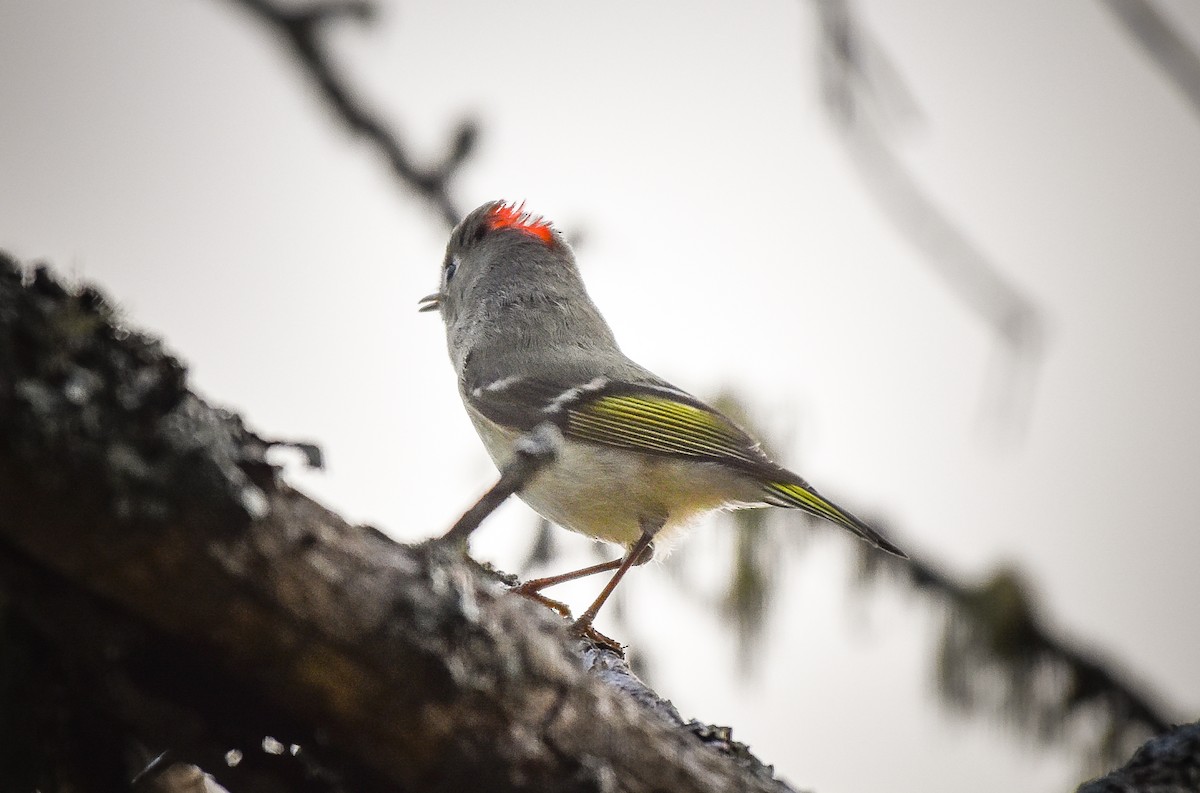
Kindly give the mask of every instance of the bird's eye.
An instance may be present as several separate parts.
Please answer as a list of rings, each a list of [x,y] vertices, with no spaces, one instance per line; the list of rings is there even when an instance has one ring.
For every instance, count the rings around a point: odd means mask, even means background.
[[[458,263],[457,259],[453,259],[448,262],[445,268],[444,275],[445,282],[448,283],[452,278],[457,268]]]

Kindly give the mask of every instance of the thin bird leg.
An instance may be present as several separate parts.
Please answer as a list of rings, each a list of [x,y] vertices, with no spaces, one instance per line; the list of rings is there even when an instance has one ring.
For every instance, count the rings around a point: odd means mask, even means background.
[[[623,557],[562,574],[530,580],[514,587],[510,591],[535,601],[555,611],[565,618],[571,618],[570,610],[564,603],[540,594],[540,590],[562,583],[617,569],[622,565]],[[648,562],[653,556],[653,544],[649,544],[633,564],[638,565]]]
[[[643,557],[646,550],[652,546],[653,534],[644,523],[642,534],[623,559],[617,570],[596,599],[591,605],[572,626],[572,630],[577,633],[584,633],[590,630],[592,622],[600,609],[629,569],[637,563],[646,561]]]
[[[609,562],[601,563],[577,570],[558,575],[531,580],[514,587],[510,591],[539,603],[555,611],[561,616],[568,619],[572,617],[569,607],[560,601],[548,597],[540,593],[541,589],[565,582],[574,580],[598,573],[618,568],[623,559],[616,559]]]
[[[464,543],[473,531],[508,497],[523,490],[538,472],[554,461],[558,454],[562,439],[561,431],[549,422],[544,422],[516,440],[512,457],[502,469],[499,481],[446,532],[438,542],[445,543]]]
[[[512,591],[524,595],[534,594],[545,588],[586,577],[592,575],[617,569],[622,564],[623,558],[618,558],[613,560],[557,575],[530,580],[514,587]]]

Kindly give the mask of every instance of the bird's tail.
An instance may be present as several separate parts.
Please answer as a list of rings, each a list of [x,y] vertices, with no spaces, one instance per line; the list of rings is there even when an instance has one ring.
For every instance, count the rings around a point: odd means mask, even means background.
[[[820,495],[806,483],[791,481],[773,481],[764,485],[764,501],[774,506],[800,509],[810,514],[827,520],[850,531],[878,548],[901,558],[908,558],[906,554],[881,534],[856,516]]]

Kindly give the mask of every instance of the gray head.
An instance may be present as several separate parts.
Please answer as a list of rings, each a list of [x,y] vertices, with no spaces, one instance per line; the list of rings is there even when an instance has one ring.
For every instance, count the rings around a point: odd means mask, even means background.
[[[571,248],[549,221],[523,211],[523,207],[494,200],[481,206],[465,217],[452,232],[443,261],[439,291],[422,299],[420,311],[439,310],[446,325],[451,358],[460,370],[465,356],[474,346],[491,344],[554,346],[563,343],[614,346],[611,332],[585,291]]]

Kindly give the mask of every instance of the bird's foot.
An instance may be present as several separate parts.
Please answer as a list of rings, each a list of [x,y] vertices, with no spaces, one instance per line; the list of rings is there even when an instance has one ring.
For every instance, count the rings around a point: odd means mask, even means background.
[[[520,595],[536,602],[554,611],[566,619],[572,619],[573,616],[568,606],[562,602],[548,597],[540,593],[537,588],[533,588],[528,585],[533,581],[510,588],[510,592]]]
[[[589,640],[598,645],[614,652],[624,659],[624,649],[623,645],[595,629],[590,617],[585,616],[574,622],[570,629],[573,634]]]

